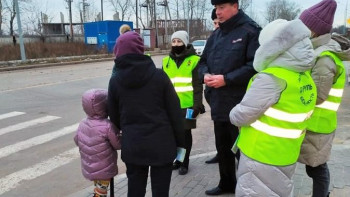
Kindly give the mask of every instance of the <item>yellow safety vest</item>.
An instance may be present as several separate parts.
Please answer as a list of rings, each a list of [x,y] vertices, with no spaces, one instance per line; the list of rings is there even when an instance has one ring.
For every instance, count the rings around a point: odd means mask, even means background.
[[[335,82],[332,87],[327,98],[323,103],[316,105],[314,112],[308,122],[307,130],[317,133],[329,134],[335,131],[337,124],[337,111],[340,105],[343,93],[344,85],[345,87],[346,74],[343,63],[333,52],[325,51],[321,53],[320,57],[327,56],[334,60],[337,67],[337,74]]]
[[[175,90],[179,98],[181,106],[184,110],[184,108],[193,107],[193,93],[192,76],[192,72],[195,67],[196,67],[198,62],[200,58],[195,55],[193,55],[186,58],[185,59],[182,64],[178,68],[174,60],[168,56],[164,58],[163,59],[163,69],[173,83]]]
[[[252,124],[242,127],[238,140],[238,146],[243,153],[252,159],[269,165],[284,166],[293,164],[298,160],[301,145],[305,135],[305,131],[307,124],[307,118],[309,118],[315,106],[317,95],[316,87],[311,77],[309,72],[295,72],[283,68],[273,67],[265,69],[265,70],[261,72],[271,74],[286,81],[287,83],[286,89],[282,91],[278,102],[270,107],[263,115]],[[254,76],[248,85],[248,90],[254,78]]]

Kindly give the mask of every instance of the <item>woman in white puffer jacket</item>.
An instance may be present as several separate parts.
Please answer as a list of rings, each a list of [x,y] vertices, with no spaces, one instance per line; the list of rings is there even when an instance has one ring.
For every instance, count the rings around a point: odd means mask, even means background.
[[[259,73],[251,79],[250,85],[242,101],[231,110],[230,115],[231,123],[241,128],[238,143],[241,152],[241,156],[237,173],[238,181],[236,188],[236,197],[250,196],[255,197],[267,196],[272,197],[293,197],[293,186],[292,177],[295,171],[297,159],[299,155],[300,147],[305,134],[306,120],[313,111],[316,101],[316,89],[309,72],[313,65],[314,53],[310,39],[311,33],[305,25],[299,20],[288,21],[279,19],[267,25],[261,32],[259,39],[260,47],[256,52],[253,67]],[[289,131],[298,133],[291,137]],[[295,117],[299,118],[299,122],[295,122]]]

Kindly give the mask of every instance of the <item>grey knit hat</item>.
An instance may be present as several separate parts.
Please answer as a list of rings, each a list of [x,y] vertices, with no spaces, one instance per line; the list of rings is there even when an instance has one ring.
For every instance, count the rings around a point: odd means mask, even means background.
[[[185,46],[187,46],[189,42],[189,37],[187,32],[182,30],[183,31],[177,31],[173,33],[171,37],[171,41],[175,38],[179,39],[183,42]]]

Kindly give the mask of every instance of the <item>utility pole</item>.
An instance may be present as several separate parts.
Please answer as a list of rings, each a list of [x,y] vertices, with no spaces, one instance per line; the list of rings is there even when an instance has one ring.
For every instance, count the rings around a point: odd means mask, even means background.
[[[69,14],[70,28],[70,41],[73,42],[73,32],[72,17],[72,13],[71,2],[72,4],[73,0],[65,0],[68,4]]]
[[[167,8],[166,10],[167,6],[167,1],[165,0],[162,2],[158,2],[157,5],[162,6],[164,6],[164,11],[165,17],[164,26],[165,32],[164,37],[166,38],[162,39],[165,41],[165,45],[167,42],[167,38],[168,34],[167,29]]]
[[[21,60],[24,61],[26,60],[26,56],[25,51],[23,40],[22,30],[20,17],[20,13],[19,9],[18,0],[14,0],[14,1],[16,8],[17,16],[18,30],[19,32],[20,46]]]
[[[156,32],[156,38],[155,43],[156,41],[155,45],[156,43],[156,48],[158,48],[158,29],[157,20],[156,15],[157,17],[156,10],[156,4],[155,0],[153,0],[154,12],[154,21]]]
[[[253,0],[251,0],[250,5],[250,17],[253,17]]]
[[[87,1],[86,0],[82,0],[83,15],[83,22],[87,22],[86,9],[86,7],[90,6],[90,4],[85,2]]]
[[[189,19],[190,11],[190,0],[188,0],[188,8],[187,12],[188,10],[187,17],[187,32],[190,39],[190,23],[189,25],[190,21]]]
[[[136,0],[136,28],[139,28],[138,17],[138,0]]]
[[[146,6],[147,4],[146,9],[147,15],[146,13],[147,21],[146,19],[147,23],[147,27],[149,27],[150,26],[149,21],[149,0],[146,0]]]
[[[344,25],[343,32],[345,36],[347,34],[346,30],[347,30],[346,26],[347,22],[347,14],[348,0],[347,1],[344,14]]]
[[[101,19],[103,22],[103,0],[101,0]]]
[[[140,11],[140,18],[142,16],[141,11],[142,9],[141,8],[144,7],[146,8],[146,13],[147,11],[146,15],[147,19],[146,17],[146,26],[148,29],[149,25],[149,16],[148,11],[149,13],[148,9],[149,5],[148,0],[147,1],[141,4],[140,3],[140,8],[141,6]]]
[[[167,7],[170,21],[170,23],[174,34],[175,30],[174,27],[171,16],[168,4],[167,2]],[[165,0],[166,2],[168,1],[166,0]]]
[[[83,16],[83,23],[86,22],[86,13],[85,0],[82,0],[82,4]]]

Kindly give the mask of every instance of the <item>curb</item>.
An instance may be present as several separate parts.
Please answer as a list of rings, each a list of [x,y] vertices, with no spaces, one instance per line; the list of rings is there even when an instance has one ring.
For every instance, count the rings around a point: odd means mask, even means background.
[[[108,61],[112,61],[114,60],[114,56],[108,57],[92,59],[89,59],[89,56],[81,56],[87,58],[84,60],[77,60],[69,61],[69,58],[68,56],[67,59],[68,61],[63,62],[51,63],[43,63],[41,64],[39,63],[19,65],[10,65],[0,66],[0,72],[5,72],[10,71],[21,70],[38,68],[51,67],[58,66],[62,66],[75,64],[88,63],[101,62]],[[151,56],[164,55],[168,54],[169,53],[168,51],[154,52],[150,51],[152,52],[148,52]],[[53,58],[52,60],[59,60],[54,58]],[[71,58],[74,59],[74,57]]]

